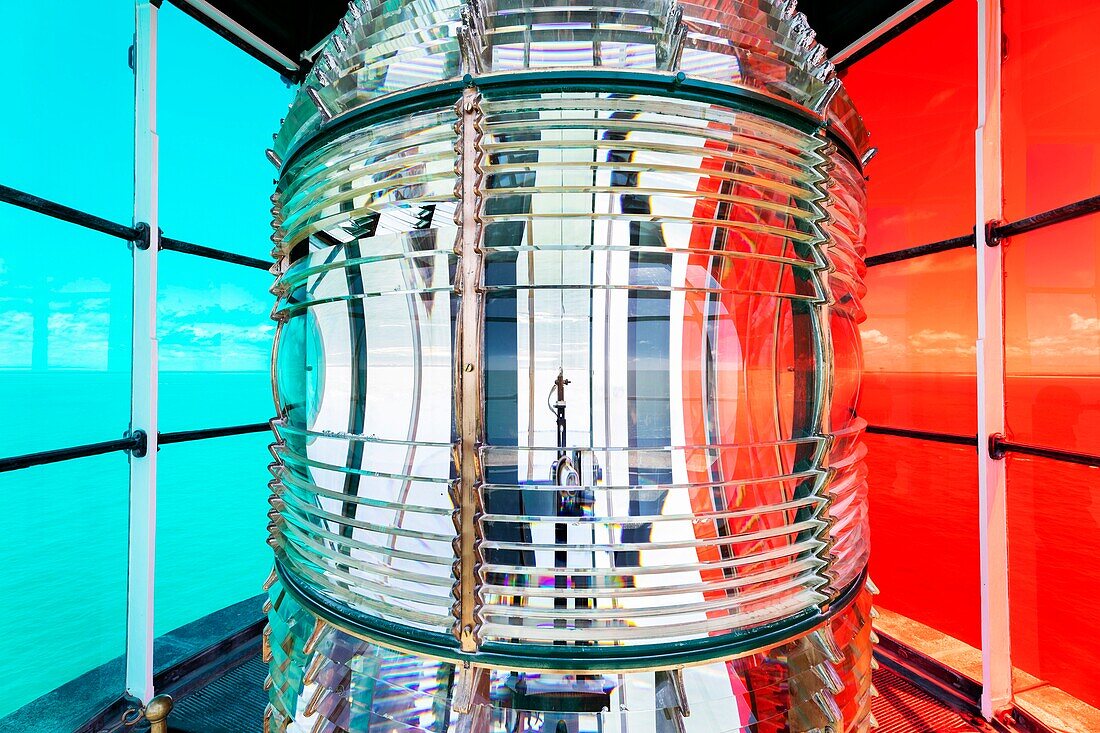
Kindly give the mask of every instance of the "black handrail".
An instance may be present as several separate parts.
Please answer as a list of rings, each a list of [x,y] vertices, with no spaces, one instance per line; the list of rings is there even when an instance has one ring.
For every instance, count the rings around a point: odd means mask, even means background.
[[[113,222],[108,220],[7,186],[0,185],[0,201],[71,223],[128,241],[135,241],[141,239],[143,235],[138,229]]]
[[[147,441],[144,432],[139,432],[119,439],[66,448],[45,451],[0,459],[0,472],[5,472],[79,458],[100,455],[118,451],[133,451],[140,448]]]
[[[231,263],[264,270],[269,270],[274,262],[228,252],[167,237],[160,237],[160,249],[178,252]]]
[[[972,248],[976,246],[976,236],[972,233],[963,236],[922,245],[900,250],[867,257],[865,261],[867,267],[873,267],[885,264],[907,260],[941,252],[967,248]]]
[[[994,458],[999,459],[1004,458],[1007,453],[1015,453],[1082,465],[1100,467],[1100,456],[1083,453],[1021,443],[1008,440],[1002,435],[993,435],[990,440],[990,455]]]
[[[144,455],[147,444],[146,434],[141,430],[119,439],[4,458],[0,458],[0,473],[41,465],[120,451],[131,452],[138,456]],[[269,429],[269,422],[257,423],[216,428],[160,433],[158,439],[158,445],[181,443],[213,438],[255,433]]]
[[[269,422],[257,423],[217,428],[160,433],[158,440],[159,445],[188,442],[212,438],[238,435],[262,432],[271,428]]]
[[[1100,196],[1094,196],[1050,210],[1013,222],[997,225],[990,229],[990,236],[986,239],[990,245],[995,245],[1007,238],[1100,212]]]
[[[0,201],[128,241],[142,243],[142,248],[148,248],[148,229],[144,224],[137,227],[126,226],[50,200],[45,199],[11,187],[0,185]],[[161,236],[159,249],[179,252],[259,269],[269,270],[273,262]]]
[[[870,434],[877,434],[950,444],[963,445],[978,447],[978,436],[963,435],[889,427],[873,425],[868,425],[864,431]]]

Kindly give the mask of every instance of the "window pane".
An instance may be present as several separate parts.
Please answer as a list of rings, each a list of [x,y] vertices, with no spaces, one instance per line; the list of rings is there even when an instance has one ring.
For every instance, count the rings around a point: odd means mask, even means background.
[[[972,435],[976,434],[975,344],[976,340],[976,280],[974,251],[968,248],[870,268],[866,279],[868,292],[864,300],[869,317],[861,327],[865,367],[859,413],[872,425]]]
[[[1004,8],[1004,27],[1008,51],[1003,68],[1004,95],[1002,113],[1004,144],[1005,216],[1010,221],[1100,194],[1100,99],[1095,92],[1095,70],[1100,63],[1100,46],[1096,43],[1095,30],[1100,24],[1100,4],[1093,2],[1007,2]]]
[[[868,167],[869,220],[867,246],[870,255],[965,235],[974,229],[974,132],[976,125],[976,14],[973,2],[954,1],[847,69],[843,75],[847,89],[864,117],[873,145],[881,151]]]
[[[256,434],[212,439],[163,446],[158,459],[158,512],[156,586],[156,633],[160,635],[263,592],[262,585],[273,563],[272,552],[266,543],[267,481],[271,479],[266,467],[271,460],[266,447],[273,441],[270,431]]]
[[[1100,571],[1095,560],[1100,553],[1100,469],[1027,456],[1008,457],[1008,509],[1009,513],[1011,643],[1014,666],[1088,703],[1100,708],[1100,677],[1095,672],[1095,661],[1100,654],[1100,617],[1096,612],[1095,590],[1100,586]]]
[[[1010,435],[1017,441],[1100,455],[1100,364],[1100,218],[1090,217],[1042,229],[1011,240],[1005,248],[1007,412]]]
[[[168,3],[160,11],[158,130],[160,138],[160,176],[161,226],[167,236],[251,256],[267,258],[271,250],[270,201],[275,170],[264,154],[293,95],[278,74]]]
[[[134,38],[134,3],[121,2],[99,3],[74,2],[48,3],[4,2],[0,4],[0,39],[7,58],[14,61],[4,79],[5,113],[0,118],[0,183],[126,224],[132,221],[134,80],[127,62],[127,50]],[[32,229],[34,242],[50,241]]]
[[[158,313],[159,361],[161,372],[160,403],[160,427],[162,432],[208,428],[265,421],[273,415],[269,364],[274,325],[269,316],[274,299],[268,292],[273,277],[265,271],[177,253],[163,253],[160,259]]]
[[[67,730],[124,691],[123,655],[125,634],[127,553],[128,465],[123,455],[113,454],[0,473],[0,513],[13,519],[6,527],[0,546],[0,593],[0,627],[7,630],[4,652],[0,657],[0,717],[88,672],[78,691],[43,708],[52,715],[70,714],[74,719],[52,720],[41,729]]]
[[[3,413],[8,419],[2,432],[4,442],[0,454],[9,456],[120,438],[130,422],[131,257],[126,243],[99,233],[10,206],[0,205],[0,228],[9,232],[34,232],[24,240],[48,243],[48,249],[29,245],[5,247],[0,254],[0,393],[3,397]]]
[[[871,576],[882,592],[875,603],[974,647],[980,647],[980,594],[978,525],[977,463],[974,448],[886,436],[866,435],[872,543]]]

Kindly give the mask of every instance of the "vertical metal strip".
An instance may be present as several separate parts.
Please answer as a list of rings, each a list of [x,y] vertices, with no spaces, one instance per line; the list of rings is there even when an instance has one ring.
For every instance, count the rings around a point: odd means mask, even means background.
[[[131,379],[132,393],[131,430],[145,430],[148,442],[145,455],[131,455],[130,462],[126,660],[126,691],[146,704],[153,698],[154,574],[158,416],[158,356],[156,326],[157,256],[159,244],[158,197],[158,141],[156,129],[157,45],[157,3],[147,0],[137,0],[135,7],[134,69],[135,73],[135,126],[134,223],[148,226],[148,242],[136,244],[133,249],[133,287]]]
[[[460,230],[458,243],[460,303],[457,345],[458,354],[455,403],[457,427],[459,431],[456,462],[459,467],[456,501],[457,558],[454,614],[457,620],[455,634],[465,652],[477,650],[479,587],[478,521],[482,473],[478,452],[482,442],[482,393],[483,377],[482,342],[484,261],[481,243],[482,230],[481,219],[483,180],[482,155],[483,117],[480,94],[473,88],[466,88],[456,107],[458,139],[456,143],[459,205],[457,213]]]
[[[1011,704],[1012,688],[1010,650],[1006,471],[1004,461],[992,458],[986,444],[991,435],[1005,432],[1005,369],[1003,259],[1001,246],[987,246],[986,224],[1002,217],[1001,82],[1002,40],[1000,0],[978,0],[978,124],[976,132],[977,348],[977,391],[979,448],[978,457],[980,555],[981,573],[981,613],[983,676],[982,713],[988,720]]]

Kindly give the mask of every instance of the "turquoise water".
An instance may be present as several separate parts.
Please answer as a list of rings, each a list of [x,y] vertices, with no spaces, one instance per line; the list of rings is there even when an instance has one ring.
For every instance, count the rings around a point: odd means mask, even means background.
[[[0,657],[0,716],[123,653],[125,636],[128,463],[124,454],[110,454],[0,474],[0,514],[6,521],[0,537],[0,622],[6,636],[5,653]],[[265,542],[270,432],[165,446],[159,453],[156,608],[156,631],[159,635],[259,592],[271,565],[271,553]],[[121,372],[43,372],[0,370],[0,392],[17,429],[8,431],[3,456],[120,437],[128,420],[129,376]],[[258,422],[272,415],[268,375],[263,372],[170,372],[161,374],[161,430],[179,430]],[[122,676],[107,683],[121,693]]]

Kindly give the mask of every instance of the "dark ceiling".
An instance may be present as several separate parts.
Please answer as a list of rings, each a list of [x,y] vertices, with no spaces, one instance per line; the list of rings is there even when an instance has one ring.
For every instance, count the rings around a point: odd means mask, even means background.
[[[303,51],[310,49],[334,29],[347,8],[348,0],[211,0],[211,4],[290,58],[298,60]],[[807,16],[820,41],[833,53],[840,51],[907,5],[912,0],[800,0],[799,7]],[[183,0],[171,0],[174,4],[270,65],[277,68],[277,64],[259,55],[230,36]]]

